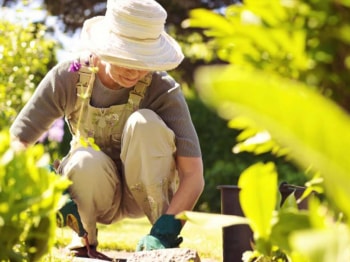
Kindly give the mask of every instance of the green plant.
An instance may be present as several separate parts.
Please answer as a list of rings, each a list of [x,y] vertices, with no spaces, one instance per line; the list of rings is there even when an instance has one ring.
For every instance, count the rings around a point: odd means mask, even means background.
[[[283,154],[305,171],[306,178],[311,179],[309,193],[312,189],[324,193],[321,199],[310,196],[308,211],[300,211],[295,208],[295,201],[288,199],[286,206],[279,209],[272,204],[276,202],[276,179],[263,182],[265,177],[276,176],[275,171],[271,172],[271,165],[258,163],[242,173],[238,182],[247,194],[240,195],[240,202],[254,232],[255,250],[245,254],[244,261],[286,261],[307,262],[348,261],[350,237],[349,222],[350,210],[347,200],[350,196],[348,189],[350,185],[350,163],[347,158],[347,151],[350,145],[350,118],[343,108],[348,109],[347,94],[348,75],[343,74],[350,65],[346,62],[349,52],[349,41],[343,32],[350,25],[349,16],[345,15],[350,5],[347,1],[316,1],[245,1],[245,5],[228,7],[226,17],[203,10],[195,10],[192,14],[192,26],[199,26],[206,29],[207,36],[212,37],[220,57],[224,60],[235,65],[204,67],[195,74],[196,86],[203,101],[225,119],[234,122],[236,117],[243,117],[254,124],[243,125],[243,132],[249,129],[243,136],[241,142],[255,136],[262,130],[267,130],[270,135],[265,144],[254,145],[253,148],[243,144],[241,149],[248,150],[285,150]],[[268,193],[265,189],[266,185],[271,189]],[[265,186],[257,186],[258,181]],[[321,185],[314,182],[322,181]]]
[[[24,151],[18,152],[13,151],[10,147],[10,139],[7,131],[0,131],[0,243],[1,247],[0,258],[1,261],[37,261],[52,248],[54,241],[54,237],[56,225],[56,213],[62,193],[69,184],[68,180],[62,178],[47,170],[48,156],[44,154],[44,149],[42,145],[38,145],[31,147]]]
[[[0,126],[5,127],[10,125],[16,115],[28,100],[34,91],[37,85],[48,69],[55,61],[55,42],[46,38],[45,33],[45,27],[40,24],[29,24],[25,26],[19,24],[15,24],[5,20],[0,20],[0,60],[2,65],[0,69],[0,109],[1,115],[0,122]]]
[[[349,66],[348,58],[350,52],[349,37],[344,33],[350,24],[348,13],[349,7],[348,1],[302,1],[294,0],[292,1],[244,1],[244,5],[233,5],[225,8],[224,15],[203,9],[196,9],[191,11],[190,18],[183,23],[186,26],[203,28],[205,36],[208,37],[207,47],[219,57],[222,61],[245,68],[261,70],[272,75],[276,74],[283,77],[300,81],[326,96],[330,97],[344,108],[349,110],[349,90],[348,86],[349,78],[347,73]],[[257,153],[268,152],[281,153],[273,139],[265,138],[264,142],[251,142],[262,134],[261,130],[247,126],[247,121],[242,125],[242,121],[232,120],[229,125],[240,130],[244,130],[238,137],[239,144],[235,146],[234,152],[248,151]],[[245,141],[251,137],[249,145]]]
[[[257,161],[271,161],[275,162],[279,173],[279,180],[299,185],[303,185],[306,181],[303,173],[283,157],[276,156],[267,151],[258,155],[253,152],[245,152],[242,150],[237,154],[232,154],[233,146],[240,131],[232,128],[227,124],[227,120],[220,118],[212,108],[208,108],[193,92],[189,94],[185,92],[191,113],[192,119],[196,128],[200,142],[203,156],[204,171],[205,183],[205,193],[200,197],[196,209],[200,211],[209,212],[220,212],[221,205],[220,196],[220,190],[216,189],[219,185],[236,184],[242,171]]]
[[[258,163],[247,168],[241,175],[238,182],[240,188],[239,199],[245,217],[226,215],[209,214],[192,212],[184,212],[179,214],[178,217],[199,225],[203,227],[223,227],[231,225],[249,224],[253,232],[254,241],[252,245],[253,251],[246,251],[242,257],[242,261],[247,262],[286,262],[290,261],[290,253],[291,249],[288,241],[288,237],[293,231],[310,228],[311,221],[305,212],[299,212],[296,200],[292,194],[285,200],[282,208],[280,205],[282,196],[278,190],[278,176],[275,164],[270,162],[265,164]],[[303,197],[307,197],[307,193]]]
[[[244,115],[254,120],[257,125],[266,127],[278,143],[288,148],[290,157],[302,168],[313,170],[305,173],[311,179],[316,171],[324,181],[322,185],[326,198],[321,202],[312,199],[308,213],[293,212],[282,212],[277,216],[276,229],[271,228],[270,238],[266,245],[266,239],[255,248],[259,255],[272,256],[267,250],[273,247],[270,243],[275,243],[295,261],[328,261],[329,257],[343,257],[348,250],[340,244],[349,240],[343,235],[348,233],[348,219],[350,212],[346,201],[350,196],[348,190],[350,183],[348,176],[350,169],[349,163],[346,159],[347,151],[350,141],[346,135],[350,129],[350,120],[348,115],[334,103],[320,95],[312,89],[301,83],[255,70],[247,70],[234,66],[202,68],[198,73],[197,78],[198,84],[201,88],[201,98],[217,110],[225,119],[231,119],[238,115]],[[309,242],[310,249],[305,248],[304,237],[309,239],[318,238],[317,242],[313,241]],[[337,126],[337,132],[342,138],[333,135],[333,126]],[[345,233],[338,236],[336,234],[342,227]],[[289,221],[299,221],[296,219],[302,219],[293,226]],[[249,203],[250,208],[256,209],[253,203]],[[257,230],[258,235],[266,236],[266,232],[262,234]],[[269,97],[265,96],[267,89],[269,90]],[[257,174],[261,175],[261,171],[255,170]],[[241,200],[244,206],[245,196]],[[321,131],[322,139],[318,138]],[[263,203],[259,202],[261,207],[264,207]],[[278,230],[284,234],[277,234]],[[321,115],[322,119],[316,117]]]
[[[241,5],[232,5],[227,7],[222,14],[204,9],[196,9],[191,11],[190,16],[183,24],[190,27],[203,28],[205,36],[209,39],[205,45],[223,61],[248,68],[252,68],[279,75],[291,79],[296,79],[305,83],[324,95],[331,98],[346,109],[350,110],[349,95],[349,69],[350,39],[347,33],[350,23],[348,12],[350,5],[347,0],[314,0],[310,1],[296,0],[287,1],[269,0],[254,1],[248,0]]]
[[[233,66],[217,67],[204,68],[198,72],[197,82],[201,89],[202,99],[215,108],[227,119],[231,119],[238,115],[243,115],[253,119],[258,126],[264,126],[280,144],[288,148],[290,157],[302,168],[309,169],[306,175],[311,179],[316,171],[324,181],[322,185],[326,197],[322,203],[314,205],[307,215],[307,219],[312,222],[304,233],[298,229],[291,232],[289,240],[294,253],[306,258],[292,261],[326,261],[329,254],[336,256],[342,256],[347,249],[338,249],[344,235],[338,236],[332,235],[333,245],[327,240],[326,235],[337,232],[341,226],[347,228],[350,211],[346,200],[350,197],[348,189],[350,182],[348,175],[350,171],[350,165],[347,159],[347,149],[350,143],[347,134],[350,129],[350,120],[348,115],[338,106],[302,83],[254,70],[246,70]],[[311,238],[313,233],[318,236],[325,234],[324,238],[318,239],[317,244],[318,246],[306,251],[302,238],[304,234]],[[288,213],[284,221],[293,220],[293,216]],[[322,218],[318,215],[321,209],[326,210]],[[337,126],[337,136],[334,135],[333,126]],[[344,218],[338,224],[339,216]],[[313,256],[317,256],[318,260],[313,260]],[[270,94],[266,97],[267,88]],[[317,255],[310,254],[313,250]],[[322,132],[322,139],[319,138]],[[313,244],[317,242],[309,242]]]

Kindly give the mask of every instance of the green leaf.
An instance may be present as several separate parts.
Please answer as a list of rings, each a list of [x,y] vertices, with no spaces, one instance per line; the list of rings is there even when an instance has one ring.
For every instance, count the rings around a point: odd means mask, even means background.
[[[248,224],[248,220],[244,217],[229,215],[217,214],[205,213],[190,211],[185,211],[176,215],[177,220],[178,219],[185,220],[196,225],[200,226],[204,228],[216,228],[242,224]]]
[[[300,212],[296,209],[287,209],[289,210],[282,209],[278,214],[277,223],[274,224],[271,235],[272,243],[279,246],[282,249],[289,251],[291,250],[289,243],[289,237],[291,233],[300,230],[310,229],[310,223],[307,211]]]
[[[194,9],[190,11],[191,19],[183,21],[183,26],[185,27],[192,26],[190,27],[211,28],[206,31],[207,36],[223,36],[232,34],[236,30],[232,25],[226,18],[219,14],[213,12],[209,10],[198,8],[200,9]]]
[[[338,224],[327,229],[321,230],[313,230],[301,231],[293,233],[291,237],[291,244],[295,253],[299,253],[302,257],[306,258],[308,262],[319,262],[342,261],[348,261],[349,257],[350,235],[349,228],[342,224]]]
[[[250,225],[254,233],[254,238],[257,239],[259,238],[268,239],[270,235],[271,231],[273,213],[276,205],[277,197],[276,193],[277,191],[277,175],[274,164],[270,162],[266,164],[258,163],[246,169],[241,175],[238,182],[238,185],[241,189],[239,195],[240,202],[244,215],[249,219]]]
[[[290,150],[290,155],[295,162],[305,169],[312,167],[315,171],[319,171],[324,178],[326,192],[343,212],[350,218],[350,206],[348,205],[350,181],[349,179],[350,165],[348,158],[348,150],[350,146],[350,119],[348,114],[333,102],[317,93],[310,87],[301,83],[270,74],[255,70],[247,70],[234,66],[204,67],[196,73],[195,79],[201,98],[209,105],[216,108],[219,114],[226,119],[231,119],[238,115],[242,115],[251,118],[262,128],[266,128],[276,141]]]

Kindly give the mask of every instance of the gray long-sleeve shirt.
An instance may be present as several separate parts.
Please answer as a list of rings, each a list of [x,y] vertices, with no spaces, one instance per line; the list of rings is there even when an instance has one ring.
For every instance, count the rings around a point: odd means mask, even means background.
[[[68,72],[70,61],[66,61],[60,63],[50,70],[41,82],[28,102],[18,115],[10,129],[11,134],[28,143],[35,143],[42,134],[47,131],[55,119],[68,115],[73,111],[77,96],[76,93],[76,84],[78,80],[78,72]],[[152,110],[160,116],[170,129],[174,131],[176,138],[177,155],[181,156],[196,157],[201,156],[200,146],[196,132],[192,122],[188,107],[179,84],[165,72],[154,72],[151,85],[148,87],[143,100],[141,101],[140,108],[147,108]],[[104,86],[96,76],[91,99],[92,106],[104,108],[112,105],[123,104],[127,102],[131,89],[127,88],[116,90],[112,90]]]

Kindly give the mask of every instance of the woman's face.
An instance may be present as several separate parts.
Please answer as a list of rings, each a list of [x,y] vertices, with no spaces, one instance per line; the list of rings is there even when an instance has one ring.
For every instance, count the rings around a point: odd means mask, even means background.
[[[105,71],[108,77],[116,83],[122,87],[129,88],[133,87],[136,83],[147,75],[150,71],[133,69],[126,68],[115,65],[109,63],[105,63]]]

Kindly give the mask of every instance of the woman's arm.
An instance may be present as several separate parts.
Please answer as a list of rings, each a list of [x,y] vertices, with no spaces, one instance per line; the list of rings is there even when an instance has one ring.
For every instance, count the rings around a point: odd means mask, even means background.
[[[169,214],[176,214],[182,211],[188,210],[192,210],[197,202],[198,199],[203,191],[205,182],[204,183],[203,170],[203,165],[201,157],[189,157],[177,156],[176,163],[180,181],[179,187],[174,196],[166,213]]]
[[[47,73],[38,86],[30,99],[19,113],[10,128],[10,132],[13,137],[17,137],[19,141],[26,143],[33,144],[39,139],[42,134],[50,128],[55,119],[62,117],[66,112],[68,108],[72,107],[72,101],[75,97],[75,85],[78,75],[74,73],[68,72],[69,63],[63,63],[56,66]]]
[[[25,149],[29,146],[29,143],[22,141],[17,137],[12,135],[11,136],[11,148],[16,152],[21,151]]]

